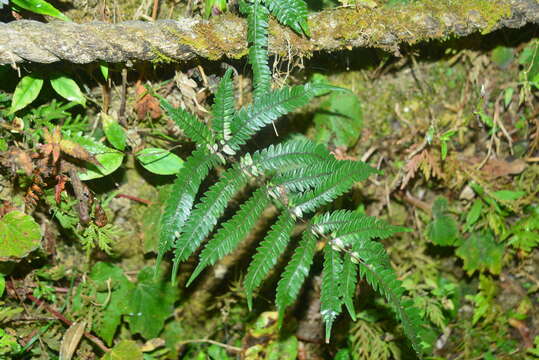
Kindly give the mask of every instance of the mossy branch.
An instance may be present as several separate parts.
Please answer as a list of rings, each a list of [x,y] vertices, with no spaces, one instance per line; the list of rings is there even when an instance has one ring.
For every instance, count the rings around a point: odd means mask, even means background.
[[[229,14],[209,21],[196,19],[162,20],[154,22],[130,21],[117,24],[96,23],[80,24],[65,22],[54,22],[46,24],[28,20],[0,23],[0,64],[11,64],[24,62],[47,63],[62,61],[77,63],[88,63],[98,61],[114,63],[138,60],[143,61],[184,61],[199,57],[215,60],[223,57],[240,58],[247,54],[246,21],[234,15]],[[400,7],[384,7],[372,9],[338,8],[310,15],[309,26],[312,30],[310,38],[300,36],[292,30],[270,21],[269,53],[297,56],[309,56],[315,51],[331,51],[361,47],[374,47],[396,52],[402,43],[415,43],[431,39],[442,39],[450,36],[461,37],[476,32],[486,33],[504,27],[517,28],[529,23],[539,23],[539,2],[535,0],[427,0]]]

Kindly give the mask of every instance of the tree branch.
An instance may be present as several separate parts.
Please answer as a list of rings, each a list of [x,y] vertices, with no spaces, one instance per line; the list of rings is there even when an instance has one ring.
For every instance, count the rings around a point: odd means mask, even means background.
[[[86,63],[101,61],[113,63],[137,60],[148,61],[184,61],[199,57],[215,60],[224,57],[239,58],[247,54],[246,21],[230,13],[209,21],[197,19],[161,20],[153,22],[131,21],[115,24],[95,22],[86,24],[63,22],[42,23],[26,20],[0,24],[0,64],[12,64],[24,62],[51,63],[63,60],[75,63]],[[358,47],[375,47],[394,52],[398,51],[399,45],[405,43],[411,44],[431,39],[442,39],[450,36],[461,37],[477,32],[487,33],[503,27],[518,28],[530,22],[539,23],[539,4],[537,0],[424,0],[406,6],[384,7],[373,9],[341,8],[323,11],[310,16],[309,21],[312,34],[311,38],[302,37],[273,21],[270,25],[270,52],[285,55],[290,53],[294,56],[309,56],[316,51],[333,51]]]

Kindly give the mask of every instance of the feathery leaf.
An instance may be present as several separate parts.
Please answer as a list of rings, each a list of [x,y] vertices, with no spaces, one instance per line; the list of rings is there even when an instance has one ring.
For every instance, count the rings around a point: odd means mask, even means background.
[[[286,87],[270,92],[265,92],[263,97],[257,99],[251,104],[237,112],[232,123],[232,137],[228,144],[232,149],[237,150],[259,130],[263,127],[273,122],[282,116],[300,107],[305,105],[321,91],[321,89],[334,90],[338,88],[324,84],[306,83],[308,84],[290,87]]]
[[[298,195],[291,196],[290,203],[293,207],[291,211],[296,217],[301,217],[306,213],[312,212],[321,206],[330,202],[350,189],[354,183],[366,179],[370,174],[377,173],[377,170],[362,162],[356,161],[348,161],[342,160],[343,163],[339,169],[330,176],[317,188]]]
[[[232,252],[249,233],[268,204],[269,200],[265,188],[259,188],[253,194],[240,208],[237,212],[229,221],[225,222],[215,235],[206,245],[200,256],[198,264],[186,285],[189,286],[192,282],[202,271],[206,267],[214,264],[220,259]]]
[[[300,242],[291,259],[286,266],[281,278],[278,283],[276,293],[276,303],[279,314],[279,324],[281,324],[286,308],[294,302],[298,295],[303,283],[309,272],[315,252],[316,240],[310,231],[305,231]]]
[[[232,78],[232,69],[228,69],[221,80],[215,95],[215,101],[212,107],[212,128],[218,140],[228,140],[230,136],[230,128],[232,119],[235,111],[234,104],[234,90]]]
[[[271,182],[273,186],[282,186],[289,192],[301,192],[321,186],[328,178],[345,164],[345,162],[336,160],[330,156],[326,161],[320,163],[316,163],[306,167],[297,168],[289,171],[283,172],[278,176],[273,178]]]
[[[217,156],[208,153],[203,147],[194,151],[191,155],[185,162],[176,179],[166,203],[161,219],[158,253],[156,264],[156,269],[158,268],[165,253],[171,249],[175,239],[179,234],[183,226],[191,211],[192,206],[200,185],[212,167],[218,162]]]
[[[341,273],[341,282],[339,288],[339,292],[341,296],[342,300],[346,307],[350,315],[355,322],[356,320],[356,315],[353,300],[355,293],[357,281],[357,272],[358,268],[357,264],[353,262],[351,257],[347,255],[344,256],[342,275]]]
[[[322,276],[321,295],[321,311],[322,319],[324,320],[326,329],[325,336],[326,343],[329,343],[332,325],[335,320],[342,310],[342,300],[340,296],[340,283],[343,266],[341,258],[338,252],[332,248],[331,244],[328,243],[324,248],[324,259]]]
[[[247,14],[248,30],[247,34],[249,45],[248,61],[252,65],[253,75],[253,93],[254,101],[256,102],[264,98],[271,89],[271,71],[268,64],[268,32],[269,10],[258,0],[254,0],[252,4],[239,7],[243,12]]]
[[[307,20],[308,10],[306,2],[302,0],[264,0],[271,12],[277,19],[281,23],[291,28],[299,34],[304,33],[309,36],[310,34]]]
[[[285,250],[290,238],[295,222],[288,212],[283,212],[278,218],[276,222],[272,227],[265,238],[260,244],[248,268],[244,283],[247,299],[249,309],[252,309],[252,299],[254,289],[260,285],[271,269],[276,264],[279,257]]]
[[[199,145],[202,146],[212,145],[214,141],[212,133],[210,130],[205,124],[198,120],[196,116],[181,108],[176,108],[163,98],[161,98],[160,101],[161,106],[165,109],[167,113],[176,123],[180,127],[187,137]]]
[[[203,198],[195,207],[186,223],[180,236],[176,241],[175,246],[175,256],[173,264],[172,279],[175,279],[178,269],[179,263],[187,259],[198,247],[210,232],[224,212],[228,203],[235,193],[245,185],[248,179],[244,172],[238,166],[234,166],[226,171],[218,182],[211,186],[209,190],[205,193]]]

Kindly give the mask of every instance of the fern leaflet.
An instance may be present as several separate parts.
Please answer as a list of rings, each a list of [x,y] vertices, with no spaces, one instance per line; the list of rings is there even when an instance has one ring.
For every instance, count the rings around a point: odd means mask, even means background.
[[[389,263],[389,258],[383,246],[379,243],[370,240],[366,240],[356,244],[353,255],[359,260],[360,276],[365,279],[377,291],[385,297],[396,314],[397,318],[402,323],[405,334],[412,344],[414,349],[421,359],[422,353],[421,335],[422,331],[421,327],[422,321],[419,312],[413,305],[412,300],[400,301],[405,291],[401,283],[397,278],[396,274]]]
[[[172,279],[174,282],[178,269],[179,263],[187,259],[198,247],[216,224],[218,220],[223,213],[229,201],[236,192],[246,184],[248,177],[238,166],[234,166],[225,172],[219,181],[210,187],[210,189],[204,194],[204,198],[196,205],[185,225],[182,233],[175,243],[175,255],[172,273]]]
[[[290,27],[295,31],[300,34],[304,33],[309,36],[310,34],[307,19],[308,12],[307,3],[302,0],[265,0],[266,4],[273,15],[283,24]]]
[[[302,217],[304,213],[308,213],[314,211],[319,207],[330,202],[350,189],[354,183],[366,179],[369,175],[377,172],[377,170],[362,162],[344,161],[341,167],[330,176],[317,188],[304,193],[292,196],[290,202],[293,207],[291,211],[296,217]]]
[[[265,188],[259,188],[254,193],[249,200],[246,201],[229,221],[225,222],[212,239],[206,245],[200,256],[199,262],[188,282],[187,287],[207,266],[215,264],[220,259],[232,252],[249,233],[268,204],[269,200]]]
[[[217,139],[220,140],[227,141],[231,135],[231,122],[235,111],[234,104],[234,97],[232,75],[232,69],[228,69],[223,77],[222,77],[215,95],[215,101],[212,107],[212,129],[216,135]]]
[[[302,238],[291,259],[286,266],[282,276],[278,283],[276,293],[276,303],[279,314],[279,322],[281,325],[285,309],[294,302],[299,293],[303,283],[309,272],[315,252],[316,240],[310,231],[304,231]]]
[[[260,285],[271,269],[276,264],[279,257],[284,251],[289,241],[295,222],[288,212],[282,212],[278,219],[259,246],[248,268],[244,283],[245,290],[249,309],[252,309],[252,299],[254,289]]]
[[[288,192],[303,192],[310,189],[319,187],[334,173],[341,168],[344,162],[330,158],[323,162],[314,164],[310,166],[306,167],[297,168],[293,170],[282,173],[278,176],[272,179],[272,185],[284,187]]]
[[[358,267],[356,263],[353,262],[350,256],[345,255],[343,263],[343,270],[341,276],[341,282],[339,288],[339,292],[343,302],[353,320],[356,321],[356,315],[354,306],[353,301],[354,296],[357,282],[357,271]]]
[[[164,211],[161,217],[160,233],[156,269],[158,268],[165,253],[171,249],[175,239],[179,234],[186,220],[189,216],[196,195],[200,185],[212,167],[217,163],[218,159],[215,155],[210,154],[203,148],[194,151],[190,157],[184,163],[184,165],[180,171],[176,180],[172,186],[171,194],[166,201]]]
[[[160,100],[161,106],[165,109],[167,113],[176,123],[180,127],[187,137],[194,141],[197,145],[202,146],[212,145],[214,142],[213,135],[209,128],[205,124],[198,120],[196,116],[181,108],[174,108],[169,102],[162,98]]]
[[[264,97],[242,109],[237,112],[232,123],[232,137],[228,144],[233,150],[238,150],[240,146],[244,144],[260,129],[276,120],[280,117],[300,107],[305,105],[323,89],[329,90],[338,89],[332,86],[321,84],[308,84],[289,87],[285,87],[268,93],[264,93]]]
[[[268,32],[269,10],[258,0],[254,0],[253,4],[240,7],[243,12],[247,14],[248,30],[247,34],[249,45],[248,61],[252,65],[253,75],[253,93],[255,102],[262,100],[271,89],[271,71],[268,64]]]
[[[331,244],[327,244],[324,248],[324,260],[322,276],[321,297],[321,316],[325,323],[326,332],[325,333],[325,337],[326,343],[329,343],[332,325],[335,320],[342,310],[342,300],[340,296],[340,279],[343,266],[342,261],[338,252],[332,248]]]

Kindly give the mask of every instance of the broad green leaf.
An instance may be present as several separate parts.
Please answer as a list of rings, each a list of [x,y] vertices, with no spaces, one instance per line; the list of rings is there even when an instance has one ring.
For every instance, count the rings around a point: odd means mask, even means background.
[[[122,340],[101,358],[101,360],[143,360],[143,354],[141,350],[135,341],[129,340]]]
[[[184,161],[178,156],[167,150],[156,148],[147,148],[140,151],[135,155],[140,164],[147,170],[155,174],[162,175],[173,175],[178,173],[183,166]]]
[[[84,181],[100,178],[110,174],[120,167],[122,163],[124,155],[123,153],[108,147],[88,137],[75,136],[69,139],[81,145],[89,152],[97,158],[101,166],[97,167],[96,165],[88,163],[84,164],[86,168],[86,172],[80,172],[79,175],[80,179]]]
[[[52,16],[65,21],[71,21],[71,19],[64,14],[49,3],[43,0],[11,0],[12,4],[16,5],[18,7],[38,14]]]
[[[78,286],[77,291],[73,299],[73,311],[83,313],[88,310],[83,306],[85,299],[90,299],[95,303],[102,304],[92,323],[92,329],[106,344],[110,346],[119,325],[120,325],[122,316],[127,315],[131,312],[129,302],[134,286],[127,278],[124,274],[122,269],[109,263],[101,262],[97,262],[92,268],[87,281]]]
[[[520,220],[512,226],[511,230],[511,236],[509,239],[508,244],[509,244],[516,248],[524,250],[525,252],[529,252],[539,244],[539,206],[536,206],[530,215]]]
[[[101,113],[102,126],[106,137],[109,143],[117,149],[121,151],[125,150],[126,142],[126,133],[124,128],[120,125],[116,119],[109,115],[104,113]]]
[[[482,272],[487,270],[493,274],[500,274],[503,263],[504,246],[496,242],[493,235],[490,231],[472,233],[468,238],[464,240],[462,244],[456,251],[456,253],[464,262],[463,268],[467,271],[468,275],[472,275],[476,271]]]
[[[223,13],[226,12],[227,8],[227,4],[226,0],[205,0],[204,14],[204,18],[208,19],[210,16],[214,15],[218,15]]]
[[[298,353],[298,339],[294,336],[290,336],[284,339],[280,339],[277,341],[271,342],[267,348],[267,360],[293,360],[297,359]]]
[[[10,112],[12,114],[19,110],[24,108],[35,100],[38,96],[41,90],[43,83],[43,79],[41,78],[30,75],[27,75],[20,80],[15,89],[12,99],[11,107]]]
[[[508,67],[513,60],[514,58],[513,49],[511,48],[502,46],[498,46],[493,50],[492,55],[492,60],[499,68],[504,69]]]
[[[25,214],[19,211],[13,211],[8,213],[0,219],[0,261],[16,261],[26,256],[32,251],[36,249],[40,246],[40,241],[42,236],[40,227],[31,216]]]
[[[527,45],[524,49],[519,58],[519,63],[524,66],[524,71],[526,71],[528,80],[532,82],[539,83],[539,41],[534,41]]]
[[[109,78],[109,67],[107,63],[102,63],[98,66],[100,66],[100,70],[105,80],[108,80]]]
[[[86,100],[82,92],[76,82],[72,79],[66,76],[60,75],[50,79],[51,84],[54,90],[61,96],[69,101],[81,104],[82,106],[86,106]]]
[[[136,288],[132,293],[129,300],[132,315],[126,318],[132,333],[138,333],[147,340],[158,336],[164,326],[165,320],[171,315],[174,308],[174,304],[178,297],[178,288],[173,286],[162,277],[154,278],[154,269],[151,267],[145,267],[138,273]]]
[[[361,131],[363,124],[363,118],[361,105],[356,95],[349,93],[343,94],[337,93],[333,93],[328,100],[321,104],[314,117],[315,129],[315,138],[318,143],[326,143],[333,142],[337,146],[342,146],[349,147],[354,145],[361,135]]]
[[[504,201],[513,201],[517,200],[526,195],[526,191],[519,191],[503,190],[499,190],[501,191],[497,191],[492,194],[496,199]]]
[[[458,227],[456,222],[447,212],[447,199],[440,197],[435,200],[433,207],[433,213],[434,219],[427,227],[427,235],[434,244],[442,246],[453,246],[458,239]]]
[[[466,229],[470,229],[477,221],[480,217],[483,206],[483,202],[479,199],[476,199],[466,217]]]

